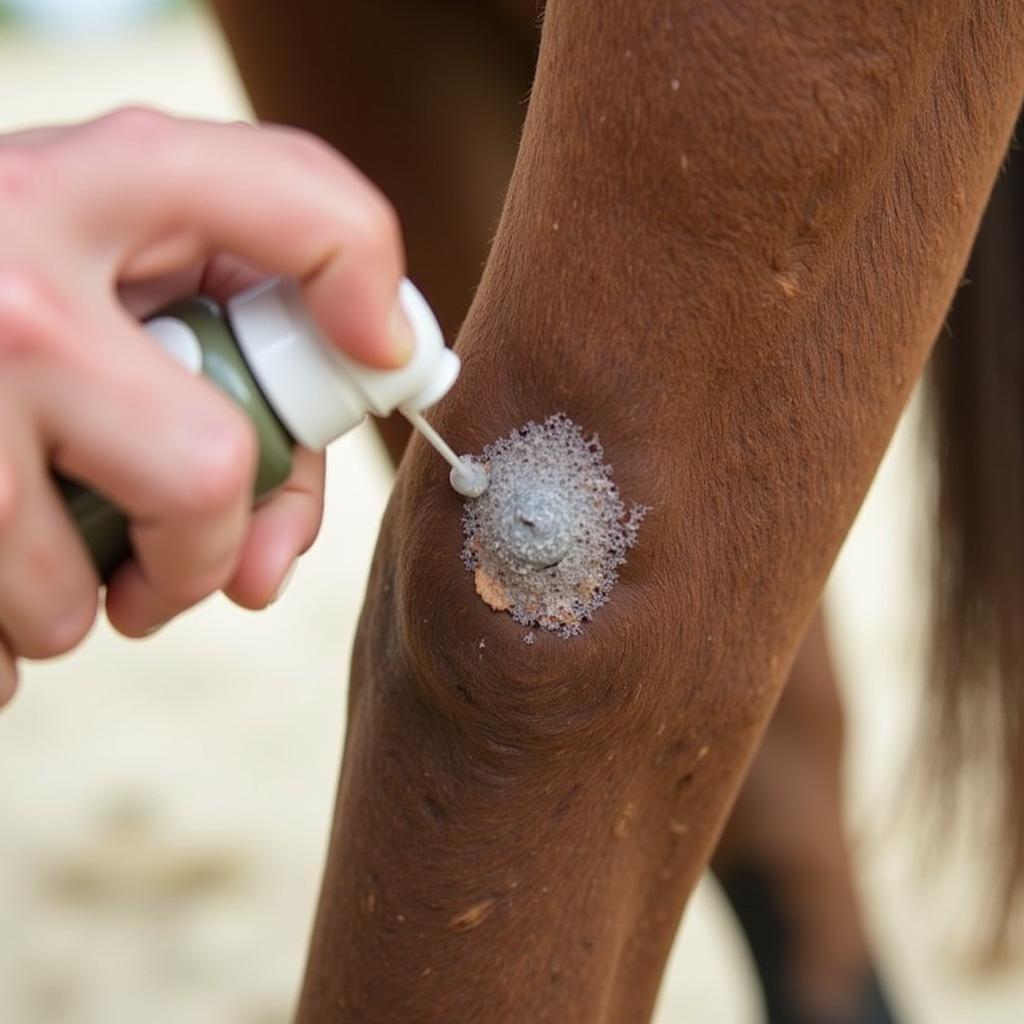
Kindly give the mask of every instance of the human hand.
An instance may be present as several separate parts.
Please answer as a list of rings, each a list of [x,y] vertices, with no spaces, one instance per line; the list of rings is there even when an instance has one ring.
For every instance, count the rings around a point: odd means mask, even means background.
[[[201,290],[220,301],[268,273],[294,277],[324,334],[355,358],[383,369],[401,364],[411,351],[412,335],[395,301],[404,260],[396,217],[385,199],[354,168],[322,142],[293,129],[181,120],[146,110],[124,110],[85,124],[0,135],[0,705],[15,692],[18,657],[45,658],[69,651],[89,632],[97,611],[99,580],[52,481],[51,469],[95,488],[129,516],[135,557],[119,569],[106,587],[106,611],[113,626],[127,636],[141,637],[220,588],[243,607],[261,608],[274,598],[296,559],[313,542],[322,515],[323,457],[299,450],[290,482],[254,512],[251,507],[256,453],[254,432],[242,413],[208,381],[190,375],[147,337],[136,320],[172,299]]]

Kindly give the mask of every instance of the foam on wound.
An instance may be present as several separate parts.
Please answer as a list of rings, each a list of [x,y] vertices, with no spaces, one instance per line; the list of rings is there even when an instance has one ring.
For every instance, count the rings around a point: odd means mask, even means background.
[[[493,609],[508,611],[517,622],[554,631],[564,637],[575,635],[609,596],[626,553],[633,544],[647,508],[635,504],[628,512],[620,497],[596,437],[585,438],[581,429],[563,414],[555,414],[540,424],[532,422],[485,447],[479,459],[462,458],[485,468],[490,484],[483,494],[466,505],[463,520],[464,538],[463,561],[475,573],[477,592]]]
[[[551,486],[539,487],[529,490],[525,489],[511,496],[496,525],[499,541],[509,553],[524,563],[537,568],[554,566],[565,557],[573,540],[572,512],[560,490]]]

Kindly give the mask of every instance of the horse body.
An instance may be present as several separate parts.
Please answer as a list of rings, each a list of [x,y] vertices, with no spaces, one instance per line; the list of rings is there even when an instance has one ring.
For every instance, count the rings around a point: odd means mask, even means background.
[[[576,640],[544,635],[524,646],[521,629],[481,603],[459,564],[460,508],[433,456],[416,443],[404,461],[384,523],[353,657],[349,727],[333,837],[299,1021],[645,1021],[683,905],[713,847],[812,615],[827,573],[946,315],[1024,91],[1024,7],[1014,0],[694,4],[671,0],[554,0],[548,5],[532,96],[497,234],[458,343],[465,375],[435,422],[460,450],[476,451],[522,422],[561,412],[600,436],[624,499],[652,508],[612,598]],[[501,179],[481,137],[507,137],[484,113],[529,82],[530,52],[457,4],[297,5],[284,21],[223,0],[219,5],[261,110],[274,118],[307,104],[314,126],[359,159],[361,149],[381,162],[370,170],[398,200],[427,287],[451,325],[465,300],[451,282],[466,279],[487,238],[458,224],[450,251],[438,212],[422,199],[417,152],[431,153],[421,172],[477,189],[481,178]],[[423,69],[429,47],[478,63],[481,55],[458,51],[471,38],[495,43],[486,87],[473,93]],[[378,95],[300,86],[310,52],[366,83],[384,54],[396,73]],[[467,154],[429,133],[441,122],[415,89],[424,89],[471,141]],[[463,277],[426,264],[427,252],[463,268]]]

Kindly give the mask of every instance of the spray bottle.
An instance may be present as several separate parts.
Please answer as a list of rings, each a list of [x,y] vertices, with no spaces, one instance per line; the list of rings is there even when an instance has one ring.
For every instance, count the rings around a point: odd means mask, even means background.
[[[408,279],[402,281],[398,297],[416,339],[408,364],[393,370],[376,370],[351,360],[323,337],[305,307],[296,282],[279,278],[266,281],[230,300],[225,309],[202,295],[172,305],[145,324],[147,333],[190,372],[209,378],[243,410],[256,430],[259,452],[254,492],[257,503],[290,477],[295,445],[318,451],[360,423],[368,413],[384,416],[400,409],[452,465],[452,485],[461,493],[481,493],[487,484],[486,475],[477,465],[458,458],[422,417],[422,413],[448,393],[460,373],[460,358],[444,345],[441,330],[426,300]],[[58,481],[71,515],[79,529],[103,580],[131,553],[127,519],[104,497],[73,481]]]

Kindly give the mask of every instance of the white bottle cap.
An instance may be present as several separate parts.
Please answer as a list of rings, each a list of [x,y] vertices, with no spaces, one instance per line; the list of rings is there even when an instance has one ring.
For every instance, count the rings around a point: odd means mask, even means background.
[[[358,424],[368,412],[384,416],[400,408],[422,412],[449,392],[461,369],[458,355],[445,347],[441,330],[426,300],[408,278],[401,282],[398,298],[414,334],[414,349],[407,364],[395,370],[375,370],[349,358],[323,336],[306,309],[297,283],[276,277],[236,296],[228,302],[227,311],[238,345],[265,397],[297,444],[317,451]]]

